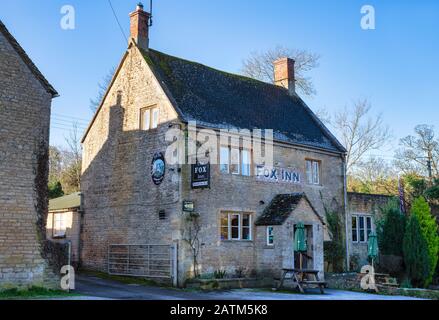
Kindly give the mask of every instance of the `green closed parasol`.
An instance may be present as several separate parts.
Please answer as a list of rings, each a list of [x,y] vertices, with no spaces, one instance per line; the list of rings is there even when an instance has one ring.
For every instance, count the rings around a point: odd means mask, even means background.
[[[369,234],[368,241],[368,256],[372,261],[372,267],[374,261],[378,256],[378,245],[376,233],[372,232]]]
[[[302,269],[302,253],[307,252],[307,246],[305,234],[305,228],[304,224],[300,222],[296,226],[294,244],[294,251],[299,252],[300,258],[300,269]]]
[[[296,226],[295,237],[295,241],[294,250],[297,252],[307,252],[307,246],[305,236],[305,228],[304,224],[300,222]]]

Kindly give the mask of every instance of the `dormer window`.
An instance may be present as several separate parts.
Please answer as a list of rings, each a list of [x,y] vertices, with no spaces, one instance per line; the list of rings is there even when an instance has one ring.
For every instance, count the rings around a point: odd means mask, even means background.
[[[145,108],[141,110],[140,119],[140,123],[141,129],[146,131],[157,128],[159,124],[159,108],[155,106],[153,107]]]

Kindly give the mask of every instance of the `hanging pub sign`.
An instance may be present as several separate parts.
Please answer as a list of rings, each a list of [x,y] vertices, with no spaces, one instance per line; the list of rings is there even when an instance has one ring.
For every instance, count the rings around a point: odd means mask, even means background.
[[[165,159],[162,153],[155,153],[152,161],[151,168],[151,173],[152,179],[155,185],[160,185],[162,182],[164,178],[166,165],[165,164]]]
[[[191,188],[193,189],[210,188],[210,164],[200,164],[198,163],[191,166]]]

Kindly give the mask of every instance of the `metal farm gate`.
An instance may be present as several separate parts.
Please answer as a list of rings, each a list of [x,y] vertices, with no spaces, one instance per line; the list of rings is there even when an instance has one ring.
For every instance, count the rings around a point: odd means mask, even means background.
[[[175,286],[177,286],[177,245],[159,245],[145,244],[141,245],[113,244],[108,247],[108,274],[113,275],[131,276],[138,277],[151,278],[170,279]]]

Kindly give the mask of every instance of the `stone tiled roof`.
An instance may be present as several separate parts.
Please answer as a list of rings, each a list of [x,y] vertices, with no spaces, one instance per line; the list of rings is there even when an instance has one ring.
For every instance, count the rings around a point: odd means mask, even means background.
[[[273,129],[275,140],[328,150],[333,152],[344,153],[345,149],[314,114],[299,96],[292,96],[283,88],[249,78],[217,70],[203,65],[178,58],[151,49],[142,53],[159,80],[171,96],[175,107],[184,121],[197,121],[198,126],[229,129]]]
[[[54,97],[58,96],[57,92],[50,84],[47,80],[35,65],[24,50],[17,41],[7,29],[0,19],[0,31],[12,46],[19,55],[24,62],[29,68],[34,75],[41,83],[46,90]]]
[[[302,200],[307,201],[311,208],[317,216],[322,222],[324,225],[324,221],[316,211],[304,193],[293,193],[291,194],[280,194],[274,197],[270,204],[265,208],[261,216],[259,216],[255,223],[257,225],[282,225],[285,221],[294,211]]]

